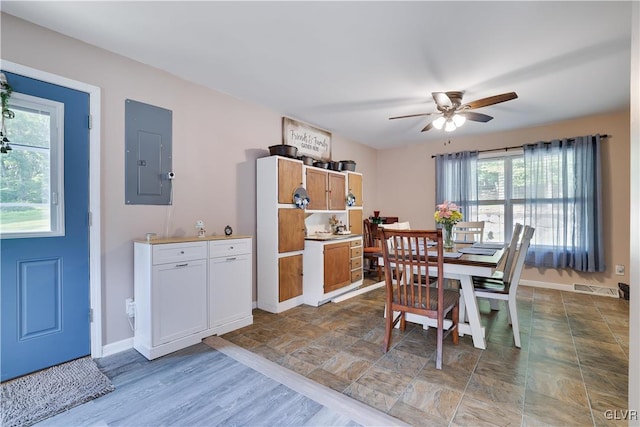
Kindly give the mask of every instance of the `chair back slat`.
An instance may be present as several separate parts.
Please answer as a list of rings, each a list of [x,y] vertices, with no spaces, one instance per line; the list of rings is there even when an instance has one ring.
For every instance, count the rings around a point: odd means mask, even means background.
[[[517,252],[517,248],[522,230],[523,226],[519,223],[516,223],[514,227],[513,233],[507,250],[507,254],[503,270],[503,280],[509,282],[514,259]]]
[[[521,274],[523,269],[525,260],[535,228],[531,227],[527,225],[524,228],[522,240],[519,247],[517,257],[514,265],[513,272],[509,280],[505,279],[503,280],[507,283],[509,283],[509,292],[517,293],[517,287],[519,283]]]

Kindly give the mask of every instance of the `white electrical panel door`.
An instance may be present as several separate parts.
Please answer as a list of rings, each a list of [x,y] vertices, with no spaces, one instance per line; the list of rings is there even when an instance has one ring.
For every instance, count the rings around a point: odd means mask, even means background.
[[[151,295],[152,325],[152,346],[157,346],[207,329],[208,323],[207,300],[207,261],[203,259],[153,266]]]

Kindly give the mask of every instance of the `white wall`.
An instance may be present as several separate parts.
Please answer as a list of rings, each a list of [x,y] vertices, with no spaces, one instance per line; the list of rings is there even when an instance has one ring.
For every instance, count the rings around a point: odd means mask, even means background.
[[[149,232],[172,236],[196,235],[195,221],[202,218],[209,232],[223,233],[224,225],[231,224],[235,234],[255,235],[256,214],[255,195],[255,159],[268,154],[268,146],[281,143],[281,114],[177,78],[169,74],[2,13],[2,59],[100,87],[102,91],[101,173],[102,265],[103,345],[113,343],[129,338],[133,335],[125,315],[124,300],[133,296],[133,240]],[[173,169],[175,174],[173,206],[124,205],[124,111],[125,99],[131,99],[173,110]],[[357,162],[356,170],[365,174],[363,201],[367,212],[374,196],[375,182],[376,150],[334,134],[332,142],[332,157],[337,160],[351,159]],[[256,297],[254,276],[254,302]]]

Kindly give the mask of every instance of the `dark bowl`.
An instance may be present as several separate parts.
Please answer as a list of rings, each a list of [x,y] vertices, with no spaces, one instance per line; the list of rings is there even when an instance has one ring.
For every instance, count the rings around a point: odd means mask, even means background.
[[[283,144],[275,145],[269,147],[270,155],[278,155],[287,157],[296,158],[297,154],[297,147]]]
[[[326,169],[329,167],[329,163],[328,162],[320,161],[314,161],[313,164],[313,166],[321,168]]]
[[[339,171],[340,169],[340,163],[336,161],[330,161],[329,164],[329,169],[336,171]]]
[[[340,166],[340,170],[345,171],[355,171],[356,165],[355,161],[349,160],[342,160],[339,162]]]
[[[303,155],[304,156],[299,156],[298,159],[302,161],[304,165],[313,165],[314,161],[315,160],[311,157]]]

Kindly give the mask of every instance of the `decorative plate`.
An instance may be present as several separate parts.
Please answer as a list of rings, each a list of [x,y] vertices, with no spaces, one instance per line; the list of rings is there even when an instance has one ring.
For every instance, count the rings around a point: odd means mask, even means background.
[[[356,203],[356,197],[350,192],[347,196],[346,200],[347,206],[351,207],[355,205]]]
[[[304,187],[299,187],[294,191],[293,198],[293,202],[296,206],[298,208],[302,209],[306,209],[307,205],[309,204],[310,200]]]

